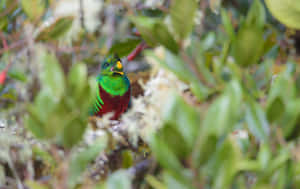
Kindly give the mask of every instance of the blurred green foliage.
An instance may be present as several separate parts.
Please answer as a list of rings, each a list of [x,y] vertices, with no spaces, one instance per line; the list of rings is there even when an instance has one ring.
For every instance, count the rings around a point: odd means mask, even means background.
[[[300,26],[298,21],[300,17],[300,12],[299,14],[300,9],[300,5],[299,1],[295,0],[282,2],[283,1],[275,0],[265,0],[266,4],[272,14],[280,21],[284,24],[288,26],[288,27],[300,29]]]
[[[274,21],[270,14],[288,27],[299,29],[299,1],[266,0],[265,4],[260,0],[247,1],[243,0],[230,1],[210,0],[207,4],[194,0],[179,0],[165,1],[156,7],[144,7],[138,4],[104,2],[108,11],[114,6],[124,6],[124,12],[105,12],[103,20],[115,19],[110,26],[117,26],[111,30],[104,27],[91,33],[81,24],[77,38],[72,38],[73,45],[84,44],[84,48],[78,47],[61,48],[61,43],[73,26],[84,20],[84,15],[60,16],[42,26],[47,17],[51,17],[54,1],[46,0],[33,0],[9,1],[5,0],[0,2],[0,15],[3,11],[6,15],[0,18],[1,37],[2,41],[0,70],[12,65],[8,72],[8,78],[5,84],[0,86],[1,113],[15,116],[18,127],[22,127],[23,119],[26,130],[21,135],[32,133],[39,145],[27,145],[15,155],[14,137],[0,148],[0,180],[0,188],[4,179],[12,175],[19,185],[23,183],[31,189],[62,188],[103,188],[116,189],[139,188],[171,189],[214,188],[299,188],[300,182],[299,141],[298,143],[300,117],[299,80],[298,58],[293,45],[289,46],[290,36],[283,32],[282,26]],[[100,55],[108,53],[116,53],[123,57],[127,56],[138,44],[147,42],[148,48],[143,55],[171,72],[186,85],[191,96],[187,97],[185,93],[171,93],[167,107],[163,107],[162,124],[161,128],[149,136],[150,140],[140,142],[137,147],[130,147],[130,134],[126,139],[127,146],[118,146],[111,122],[100,136],[90,144],[84,144],[83,136],[89,124],[88,113],[97,89],[95,78],[88,74],[97,72],[91,63],[99,64]],[[42,171],[36,171],[41,177],[19,177],[14,165],[25,164],[18,159],[28,147],[31,153],[33,164],[41,163]],[[36,29],[24,45],[7,49],[5,42],[13,43],[15,36],[18,31],[27,25]],[[108,173],[98,180],[85,175],[93,171],[91,167],[99,162],[99,154],[106,156],[109,166],[96,169]],[[155,159],[154,167],[139,176],[131,174],[133,169],[138,169],[141,160],[148,160]],[[123,35],[119,25],[126,25],[126,32],[136,28],[141,36]],[[17,92],[24,85],[27,91],[33,90],[26,98]],[[23,65],[15,63],[21,57],[26,60]],[[40,50],[34,50],[33,45],[42,45]],[[51,176],[43,183],[44,175]],[[112,33],[104,35],[104,28]],[[151,151],[149,155],[143,155],[145,151]],[[89,49],[84,52],[79,53],[80,49]],[[195,101],[186,100],[195,96]],[[26,53],[21,50],[28,46]]]
[[[50,26],[46,27],[37,35],[36,40],[38,41],[42,41],[53,40],[57,39],[61,37],[69,30],[72,25],[73,19],[74,18],[70,16],[68,17],[63,17],[59,18],[53,23]]]
[[[164,56],[158,56],[149,50],[146,54],[174,73],[181,79],[190,84],[190,89],[203,103],[213,94],[217,92],[219,96],[214,99],[207,111],[200,119],[199,112],[193,107],[184,103],[181,97],[175,97],[166,110],[165,123],[162,129],[151,138],[150,146],[154,155],[164,169],[161,176],[157,178],[148,177],[149,184],[154,188],[248,188],[251,177],[258,179],[250,188],[270,188],[274,185],[278,188],[296,187],[298,182],[296,169],[291,168],[293,142],[287,145],[280,144],[275,138],[276,132],[281,132],[286,139],[297,136],[296,130],[298,117],[295,78],[295,62],[287,62],[285,71],[272,78],[264,67],[269,64],[276,66],[273,60],[261,61],[275,44],[268,29],[264,5],[258,0],[254,0],[245,18],[241,18],[238,27],[234,28],[228,11],[222,9],[221,13],[223,25],[228,38],[214,39],[218,33],[208,35],[202,39],[192,38],[192,42],[185,48],[180,45],[190,31],[190,25],[187,21],[194,20],[193,8],[185,13],[180,8],[185,7],[184,3],[194,8],[193,2],[184,1],[174,1],[170,11],[173,27],[172,31],[175,36],[179,36],[177,43],[180,51],[175,51],[161,41],[160,44],[166,48]],[[143,18],[148,21],[143,22],[144,26],[142,32],[148,38],[160,39],[154,31],[156,26],[150,18]],[[213,53],[214,61],[206,57],[210,49],[209,44],[210,39],[216,44],[219,39],[224,48]],[[257,77],[264,77],[268,81],[261,85],[257,85],[259,81]],[[263,106],[258,100],[262,98],[267,98],[267,107]],[[176,25],[178,19],[183,19],[179,23],[187,23],[187,27]],[[250,145],[258,144],[259,148],[251,149]],[[192,63],[196,64],[199,69],[197,74]],[[132,19],[138,28],[140,23]],[[271,150],[273,144],[276,143],[276,147]],[[216,5],[211,4],[215,10]],[[228,57],[234,57],[233,61]],[[298,165],[297,159],[294,164]],[[199,78],[199,73],[203,76]],[[183,31],[179,29],[188,29]],[[283,176],[286,172],[287,176]]]
[[[28,112],[29,114],[26,119],[26,126],[38,139],[53,139],[65,147],[71,147],[80,141],[87,125],[87,118],[90,107],[96,93],[97,87],[95,79],[91,79],[87,78],[87,67],[83,64],[77,63],[70,71],[67,78],[65,77],[61,67],[53,55],[46,53],[42,56],[41,64],[42,63],[44,67],[44,71],[40,73],[41,83],[42,87],[35,99],[34,103],[28,105]]]

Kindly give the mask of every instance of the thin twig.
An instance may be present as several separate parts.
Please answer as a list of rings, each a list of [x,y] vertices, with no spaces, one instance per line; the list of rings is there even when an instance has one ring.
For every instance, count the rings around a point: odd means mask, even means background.
[[[132,61],[137,55],[147,47],[147,45],[144,41],[140,43],[127,57],[128,62],[129,61]]]
[[[12,43],[11,44],[7,46],[7,48],[0,49],[0,55],[6,52],[15,48],[17,48],[23,45],[25,45],[26,41],[27,40],[19,40],[19,41]]]
[[[85,31],[85,26],[84,17],[85,19],[84,9],[83,0],[79,0],[80,8],[79,12],[80,14],[80,18],[81,26]]]
[[[8,64],[3,71],[0,72],[0,85],[4,84],[7,76],[7,73],[12,64],[12,62],[9,56],[9,62]],[[1,37],[4,50],[8,51],[8,48],[7,41],[3,33],[0,33],[0,37]]]

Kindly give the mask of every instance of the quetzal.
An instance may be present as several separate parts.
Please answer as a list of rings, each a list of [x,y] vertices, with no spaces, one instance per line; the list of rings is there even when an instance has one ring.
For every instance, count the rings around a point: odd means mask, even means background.
[[[123,70],[123,66],[121,61],[119,57],[115,55],[111,55],[102,62],[101,67],[100,73],[97,77],[97,83],[98,87],[97,94],[95,102],[93,109],[93,114],[97,116],[101,116],[106,113],[113,112],[112,120],[117,120],[127,109],[129,105],[131,96],[131,91],[130,82]]]

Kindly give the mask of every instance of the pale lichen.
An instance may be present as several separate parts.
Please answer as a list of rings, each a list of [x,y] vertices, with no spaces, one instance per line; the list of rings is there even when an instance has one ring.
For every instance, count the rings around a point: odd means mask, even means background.
[[[130,110],[122,116],[122,121],[127,129],[129,133],[130,139],[135,143],[137,142],[137,138],[140,137],[146,141],[148,141],[150,136],[157,130],[162,126],[163,120],[163,112],[170,98],[170,94],[174,94],[174,92],[180,93],[184,91],[187,87],[187,85],[178,79],[174,74],[169,71],[164,69],[160,66],[158,62],[150,57],[146,57],[147,61],[152,67],[151,76],[147,83],[143,84],[144,91],[144,95],[139,97],[132,100],[133,106],[131,110]],[[161,47],[157,47],[154,52],[157,57],[163,60],[164,58],[165,50]]]

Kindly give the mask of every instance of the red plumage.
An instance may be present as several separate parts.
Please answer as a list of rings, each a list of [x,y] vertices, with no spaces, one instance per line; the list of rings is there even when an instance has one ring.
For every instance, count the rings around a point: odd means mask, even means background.
[[[130,86],[128,89],[126,93],[121,96],[113,96],[107,92],[102,88],[100,84],[97,86],[99,86],[100,96],[104,104],[100,106],[102,106],[96,114],[97,116],[101,116],[106,113],[112,112],[114,113],[112,117],[111,116],[111,120],[117,120],[121,115],[123,113],[127,110],[129,103],[130,99],[130,95],[131,91]]]

